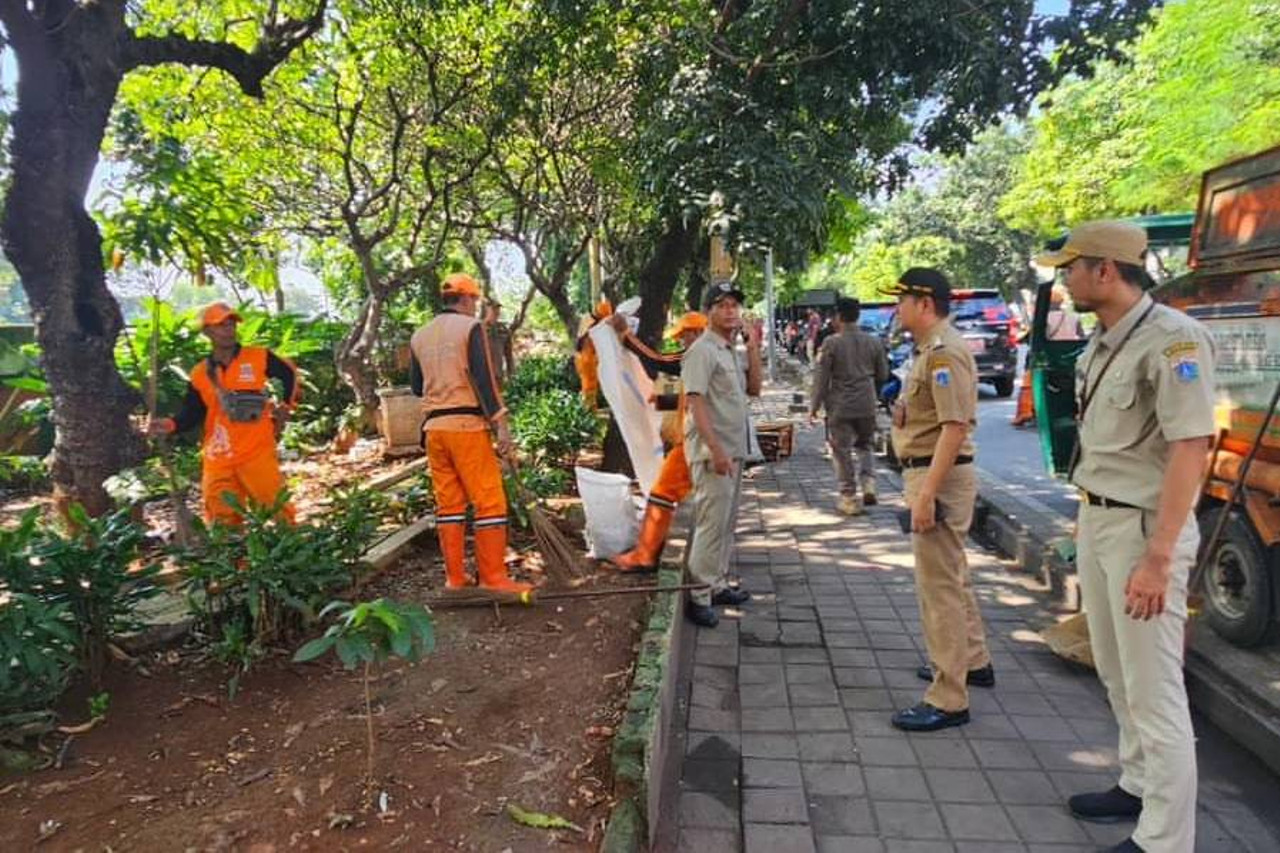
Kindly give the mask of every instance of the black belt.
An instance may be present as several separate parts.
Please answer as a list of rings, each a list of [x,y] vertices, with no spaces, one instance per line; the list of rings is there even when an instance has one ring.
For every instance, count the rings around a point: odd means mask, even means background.
[[[424,418],[424,422],[439,417],[454,415],[470,415],[483,416],[485,412],[479,407],[472,406],[468,407],[458,407],[438,409],[429,411]]]
[[[1105,508],[1138,509],[1142,509],[1134,505],[1095,494],[1081,488],[1080,492],[1086,503],[1091,506],[1097,506]]]
[[[906,469],[928,467],[933,462],[933,456],[923,456],[925,457],[902,458],[900,460],[901,466]],[[958,455],[954,461],[955,465],[971,464],[974,460],[973,455]]]

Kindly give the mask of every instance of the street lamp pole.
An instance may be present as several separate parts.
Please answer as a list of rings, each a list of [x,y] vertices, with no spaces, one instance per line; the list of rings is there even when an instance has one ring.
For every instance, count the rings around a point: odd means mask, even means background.
[[[765,330],[766,340],[766,353],[768,378],[771,383],[776,381],[775,362],[775,346],[776,342],[773,261],[773,251],[771,247],[766,251],[765,264],[766,326]]]

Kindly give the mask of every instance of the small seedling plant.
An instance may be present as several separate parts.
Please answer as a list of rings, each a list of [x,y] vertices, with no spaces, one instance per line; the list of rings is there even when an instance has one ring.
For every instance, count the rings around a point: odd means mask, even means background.
[[[371,697],[371,677],[373,668],[394,657],[414,662],[434,649],[434,625],[430,612],[421,605],[379,599],[354,604],[342,601],[333,601],[321,611],[321,618],[332,614],[336,620],[323,635],[304,644],[294,655],[295,663],[314,660],[331,651],[336,654],[346,669],[351,670],[362,665],[367,739],[366,785],[372,786],[375,767],[375,743]]]

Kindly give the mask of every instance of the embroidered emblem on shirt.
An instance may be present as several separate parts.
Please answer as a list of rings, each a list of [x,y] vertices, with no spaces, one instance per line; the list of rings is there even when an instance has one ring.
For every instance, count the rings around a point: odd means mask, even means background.
[[[940,387],[948,387],[951,380],[951,375],[950,368],[945,365],[937,366],[933,369],[932,376],[934,383]]]
[[[254,377],[254,373],[252,364],[246,362],[241,364],[239,369],[240,381],[253,381]]]
[[[1199,379],[1200,373],[1198,361],[1194,356],[1187,355],[1181,357],[1175,361],[1171,362],[1171,367],[1178,381],[1185,383],[1190,383]]]

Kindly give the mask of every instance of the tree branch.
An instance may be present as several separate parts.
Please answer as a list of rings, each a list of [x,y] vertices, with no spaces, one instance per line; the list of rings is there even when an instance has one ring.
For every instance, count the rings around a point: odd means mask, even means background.
[[[320,29],[323,23],[328,0],[319,0],[316,10],[306,19],[269,19],[264,22],[259,40],[251,52],[229,43],[195,39],[176,33],[159,36],[136,36],[130,33],[121,47],[121,63],[124,70],[172,63],[221,69],[235,79],[244,94],[257,98],[264,97],[263,82],[268,75],[308,38]]]

